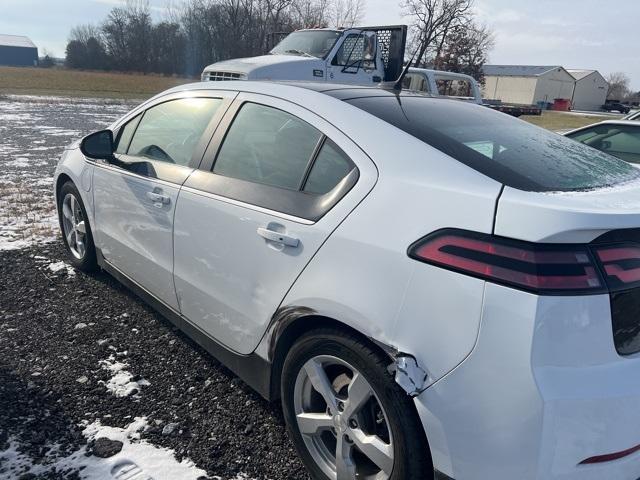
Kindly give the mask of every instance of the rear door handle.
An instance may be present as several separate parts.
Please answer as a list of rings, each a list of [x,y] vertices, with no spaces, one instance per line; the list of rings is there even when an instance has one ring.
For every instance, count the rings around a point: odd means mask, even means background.
[[[164,205],[168,205],[170,202],[170,197],[162,194],[151,191],[146,193],[147,198],[154,202],[154,203],[158,203]]]
[[[294,248],[299,245],[299,239],[282,233],[271,230],[267,228],[259,227],[257,230],[258,235],[270,241]]]

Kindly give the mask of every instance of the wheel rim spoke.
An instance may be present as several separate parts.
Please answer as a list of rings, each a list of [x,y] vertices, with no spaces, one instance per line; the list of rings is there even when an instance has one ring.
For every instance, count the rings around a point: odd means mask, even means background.
[[[344,435],[339,435],[337,439],[336,454],[336,468],[337,480],[352,480],[356,478],[356,466],[351,455],[353,446],[344,438]]]
[[[85,247],[83,241],[78,240],[78,234],[76,231],[76,248],[78,252],[81,257],[84,256]]]
[[[68,204],[65,202],[62,209],[64,218],[73,223],[74,221],[72,213],[70,208]]]
[[[70,198],[71,210],[74,221],[74,224],[76,219],[77,211],[76,200],[74,196],[72,195]]]
[[[73,229],[69,231],[66,236],[67,242],[70,248],[72,248],[74,244],[75,240],[75,229],[74,231]]]
[[[297,422],[301,433],[307,435],[314,435],[329,429],[333,426],[331,415],[320,413],[302,413],[297,415]]]
[[[345,410],[345,414],[349,415],[353,415],[357,413],[371,397],[373,395],[372,388],[364,377],[356,371],[348,387],[348,401]]]
[[[82,234],[86,234],[86,232],[85,221],[80,221],[75,225],[75,229]]]
[[[320,362],[313,359],[307,362],[304,366],[304,368],[314,388],[324,399],[331,412],[336,412],[337,408],[337,400],[335,392]]]
[[[390,475],[393,467],[393,450],[392,446],[382,441],[379,437],[372,435],[368,435],[360,430],[352,430],[353,437],[352,438],[355,444],[361,452],[365,455],[383,471],[388,475]]]

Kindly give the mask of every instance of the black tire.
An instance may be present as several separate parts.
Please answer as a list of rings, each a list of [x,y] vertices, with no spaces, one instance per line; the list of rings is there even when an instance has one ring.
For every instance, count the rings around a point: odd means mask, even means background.
[[[392,374],[388,370],[390,359],[369,346],[357,336],[331,328],[323,328],[310,331],[302,336],[294,345],[288,353],[284,363],[281,382],[281,392],[284,416],[286,421],[288,432],[302,460],[314,479],[325,480],[329,478],[316,463],[305,444],[297,424],[294,406],[294,394],[296,379],[304,364],[310,359],[320,355],[330,355],[346,361],[361,372],[373,389],[388,418],[388,426],[394,440],[394,463],[390,480],[434,480],[434,473],[428,443],[413,402],[406,392],[397,385]]]
[[[96,252],[88,216],[81,196],[75,184],[71,181],[67,181],[63,185],[58,193],[57,198],[58,203],[57,207],[62,239],[68,254],[68,261],[76,268],[82,271],[89,272],[96,271],[98,267],[97,263]],[[63,218],[63,202],[65,198],[69,194],[73,195],[80,206],[85,224],[86,231],[85,244],[85,251],[84,256],[80,259],[73,254],[64,233]]]

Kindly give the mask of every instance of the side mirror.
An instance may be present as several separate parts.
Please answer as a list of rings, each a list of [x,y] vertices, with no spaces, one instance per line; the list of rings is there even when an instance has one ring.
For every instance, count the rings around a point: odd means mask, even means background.
[[[92,159],[100,159],[110,161],[114,158],[114,147],[113,132],[110,130],[103,130],[91,134],[82,139],[80,145],[80,149],[83,155]]]

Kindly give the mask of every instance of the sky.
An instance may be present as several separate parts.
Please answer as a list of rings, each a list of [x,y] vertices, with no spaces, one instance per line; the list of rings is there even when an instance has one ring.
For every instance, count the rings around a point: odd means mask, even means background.
[[[495,46],[488,57],[491,64],[559,65],[569,68],[597,69],[604,75],[617,71],[625,72],[631,79],[631,87],[640,91],[640,51],[633,21],[640,17],[640,0],[613,0],[607,3],[600,0],[476,0],[475,7],[479,19],[495,32]],[[63,57],[69,30],[75,25],[100,22],[114,6],[125,0],[0,0],[0,34],[28,35],[40,49],[41,54],[44,49],[58,57]],[[367,0],[364,24],[377,25],[405,23],[398,0]],[[155,17],[161,18],[163,8],[169,0],[149,0]],[[178,5],[181,0],[170,0]]]

